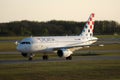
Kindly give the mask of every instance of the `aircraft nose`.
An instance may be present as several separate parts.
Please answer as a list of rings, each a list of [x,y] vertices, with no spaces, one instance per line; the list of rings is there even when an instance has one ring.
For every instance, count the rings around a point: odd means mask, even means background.
[[[20,52],[25,52],[23,53],[30,52],[30,46],[18,44],[20,45],[17,46],[17,50]]]
[[[19,44],[17,47],[17,48],[18,51],[22,52],[22,48]]]
[[[20,52],[25,52],[26,50],[25,46],[20,44],[17,46],[17,50]]]

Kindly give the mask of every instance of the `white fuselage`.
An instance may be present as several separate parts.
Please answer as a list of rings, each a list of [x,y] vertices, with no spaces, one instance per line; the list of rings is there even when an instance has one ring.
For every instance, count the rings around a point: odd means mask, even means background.
[[[19,44],[18,43],[17,50],[23,53],[27,53],[40,52],[40,51],[44,52],[48,52],[53,51],[59,49],[65,49],[63,48],[67,49],[65,48],[79,47],[91,45],[93,43],[97,41],[97,38],[95,37],[90,37],[74,36],[52,36],[50,37],[35,37],[27,38],[23,39]]]
[[[88,19],[88,20],[84,26],[82,31],[80,35],[79,33],[79,36],[57,36],[41,37],[35,37],[27,38],[23,39],[19,44],[18,43],[17,50],[21,52],[22,56],[27,57],[28,55],[29,59],[30,60],[31,60],[33,56],[33,54],[31,53],[38,52],[42,52],[44,53],[43,58],[43,60],[47,60],[48,58],[46,54],[46,52],[52,52],[56,51],[57,55],[60,57],[64,57],[67,59],[65,60],[70,60],[72,59],[71,55],[73,54],[73,51],[79,48],[81,48],[85,46],[88,46],[92,44],[97,41],[97,38],[95,37],[93,37],[94,27],[94,15],[95,17],[94,13],[91,13],[89,18]]]

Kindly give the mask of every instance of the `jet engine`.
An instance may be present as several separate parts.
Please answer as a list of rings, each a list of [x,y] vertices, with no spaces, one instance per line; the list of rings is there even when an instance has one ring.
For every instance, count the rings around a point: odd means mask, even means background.
[[[21,53],[22,56],[27,57],[29,55],[26,53]]]
[[[68,49],[61,49],[57,51],[57,55],[60,57],[68,57],[72,54],[74,53]]]

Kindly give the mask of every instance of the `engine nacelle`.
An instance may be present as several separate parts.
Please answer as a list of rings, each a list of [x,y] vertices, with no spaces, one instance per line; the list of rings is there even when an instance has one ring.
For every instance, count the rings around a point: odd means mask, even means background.
[[[60,57],[68,57],[72,54],[74,53],[68,49],[61,49],[57,51],[57,55]]]
[[[27,57],[29,55],[26,53],[21,53],[22,56]]]

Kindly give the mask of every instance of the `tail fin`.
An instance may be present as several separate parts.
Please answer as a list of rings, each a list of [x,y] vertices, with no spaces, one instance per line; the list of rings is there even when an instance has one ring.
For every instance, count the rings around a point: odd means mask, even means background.
[[[95,17],[94,13],[91,13],[91,14],[83,29],[81,34],[79,35],[82,36],[89,37],[93,36],[94,24],[94,15]]]

